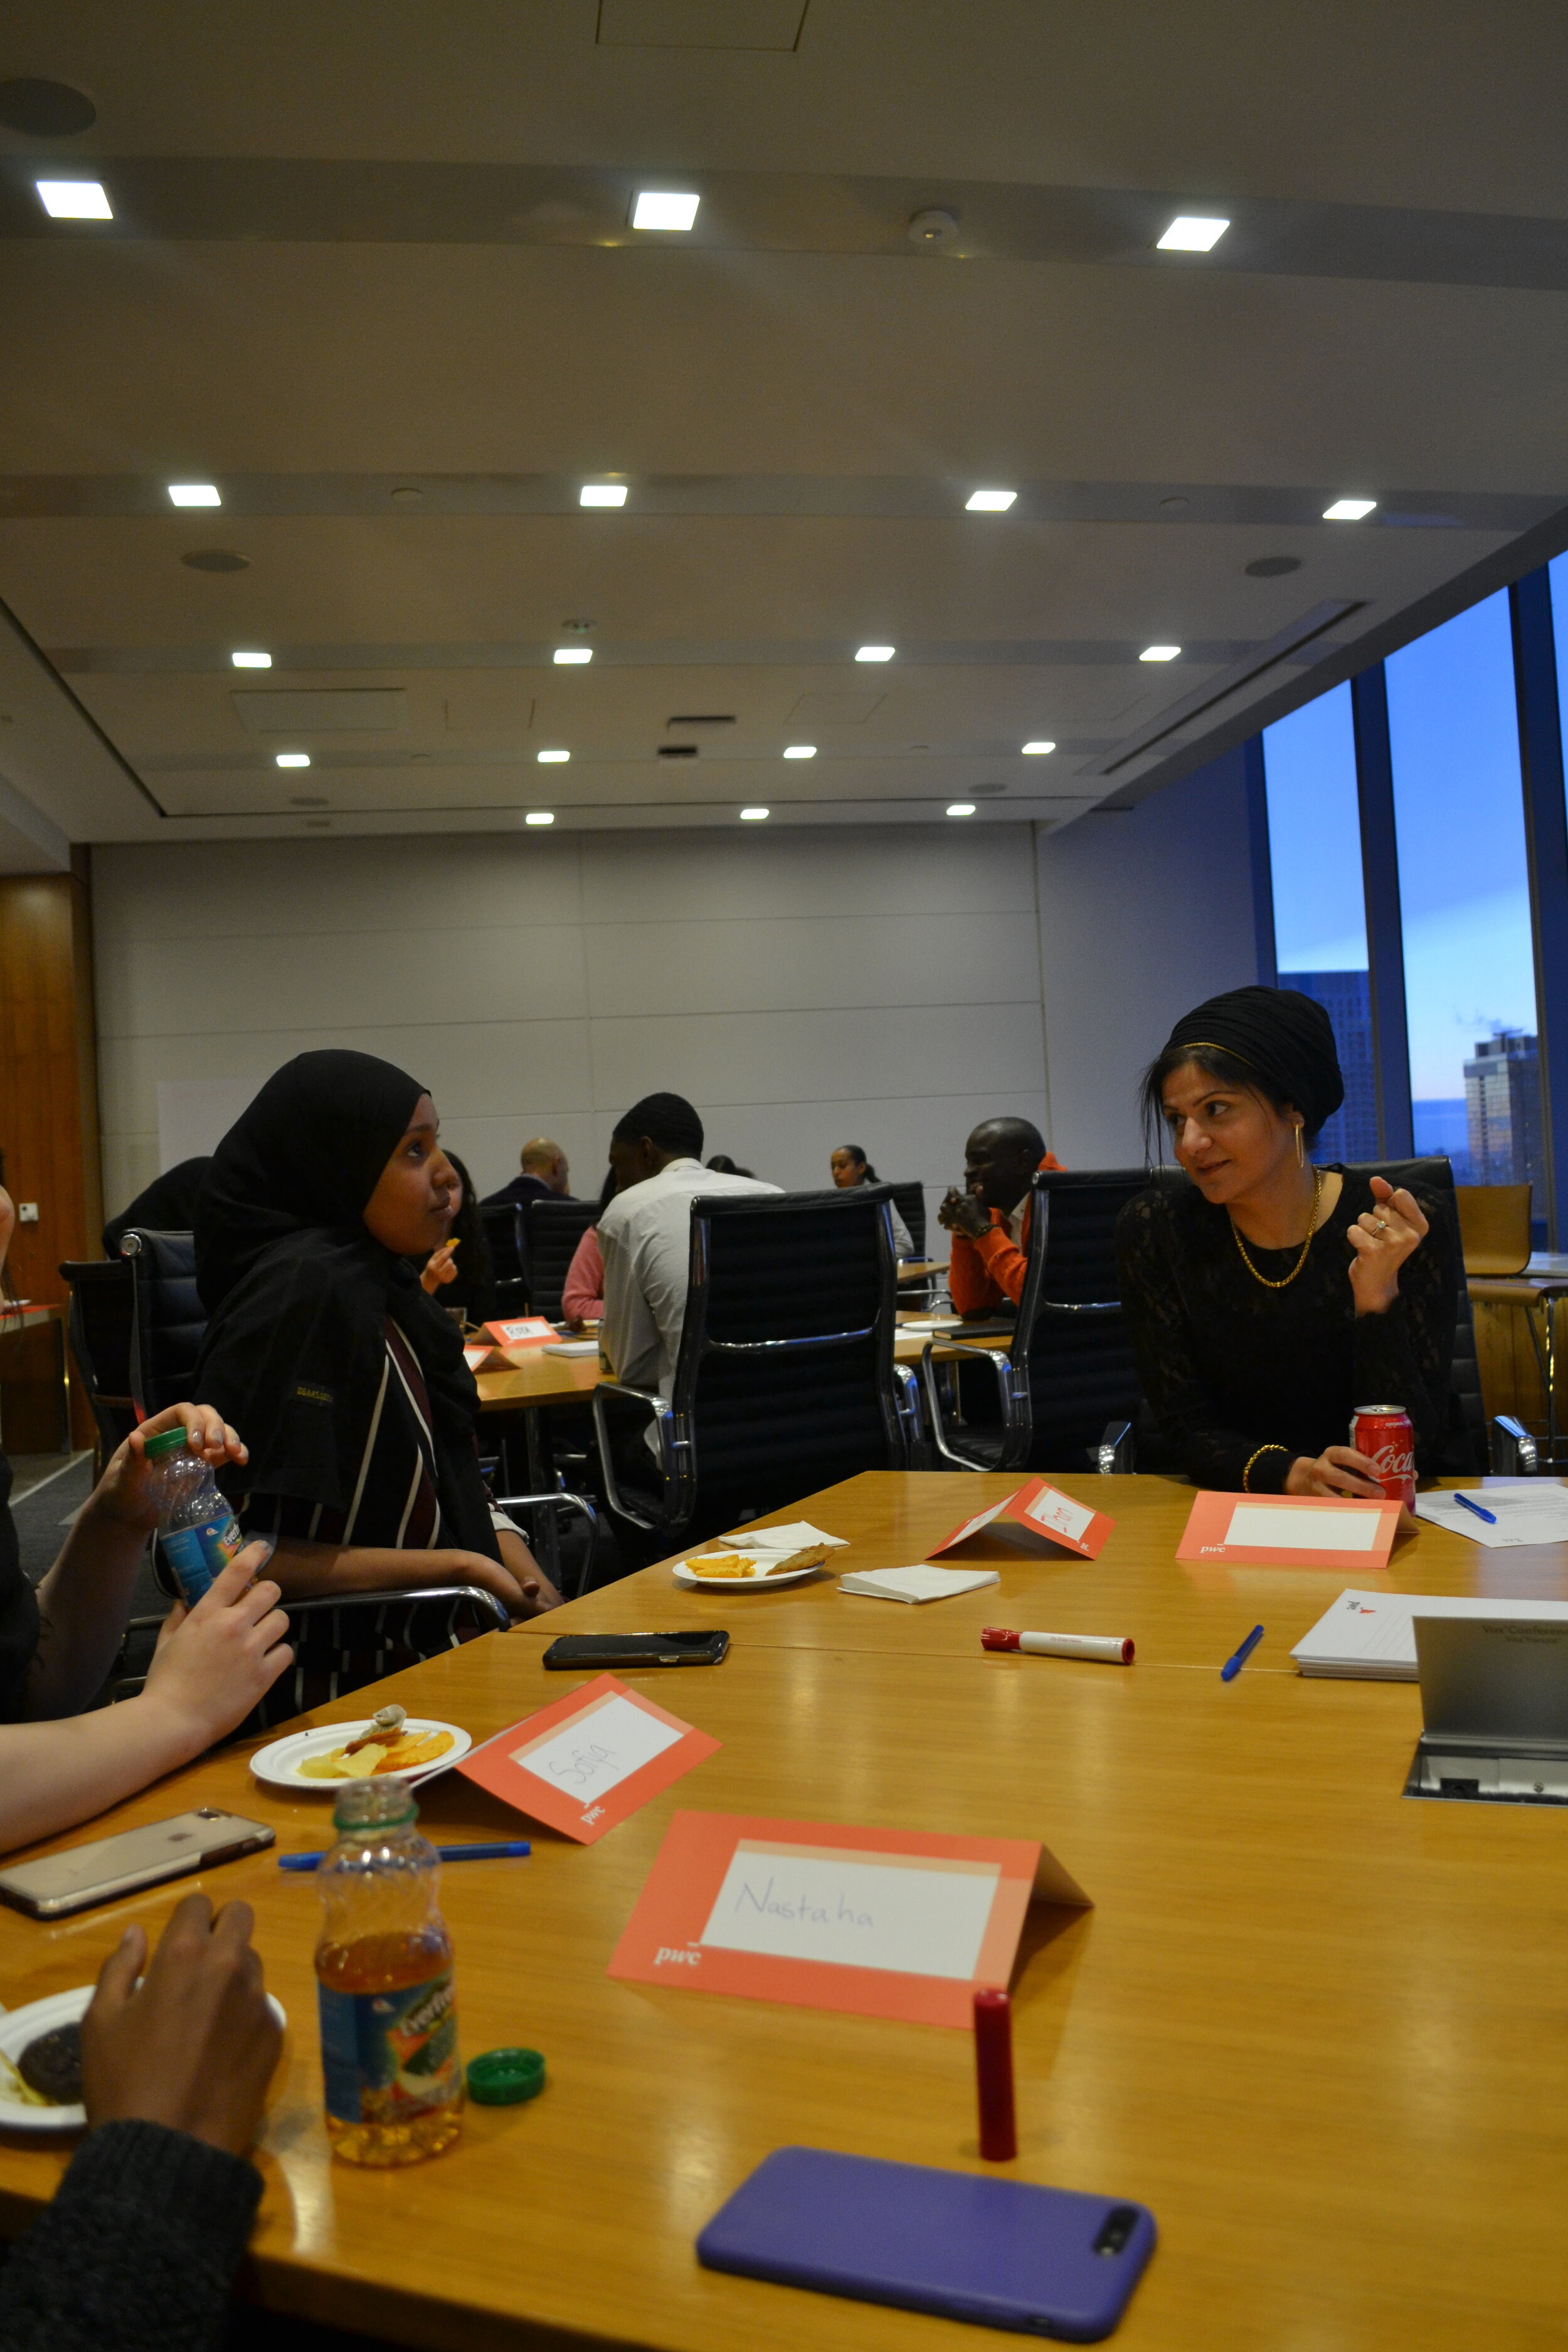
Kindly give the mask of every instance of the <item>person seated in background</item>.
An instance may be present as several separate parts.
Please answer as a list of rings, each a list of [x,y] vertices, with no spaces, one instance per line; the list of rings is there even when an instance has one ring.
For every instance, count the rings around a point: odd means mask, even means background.
[[[36,1591],[22,1570],[11,1513],[0,1500],[0,1852],[63,1831],[101,1811],[201,1753],[237,1727],[292,1661],[276,1582],[251,1582],[267,1564],[267,1547],[252,1542],[238,1554],[193,1611],[177,1604],[164,1623],[143,1690],[119,1705],[87,1711],[112,1669],[136,1577],[156,1523],[154,1473],[143,1452],[147,1437],[183,1425],[192,1450],[215,1467],[247,1458],[244,1445],[212,1409],[182,1402],[146,1421],[117,1449]]]
[[[596,1223],[585,1230],[575,1249],[563,1287],[563,1318],[578,1328],[587,1322],[601,1322],[604,1312],[604,1267]],[[600,1216],[615,1196],[618,1186],[614,1166],[607,1171],[601,1192],[599,1206]]]
[[[108,1222],[102,1231],[104,1255],[110,1259],[120,1256],[120,1242],[124,1232],[132,1228],[161,1232],[187,1232],[193,1228],[195,1202],[211,1159],[197,1156],[180,1162],[155,1178],[119,1216]]]
[[[302,1054],[274,1075],[219,1145],[196,1211],[197,1286],[210,1316],[195,1378],[196,1394],[247,1431],[248,1466],[224,1478],[246,1531],[277,1538],[273,1572],[289,1598],[442,1584],[482,1585],[521,1619],[556,1603],[559,1598],[485,1488],[474,1437],[478,1395],[457,1325],[423,1289],[414,1269],[445,1237],[455,1181],[430,1097],[415,1078],[369,1055],[342,1050]]]
[[[881,1181],[870,1164],[863,1149],[858,1145],[846,1144],[836,1148],[830,1155],[830,1168],[835,1187],[847,1191],[866,1184],[876,1185]],[[896,1255],[901,1261],[911,1260],[914,1255],[912,1238],[895,1203],[889,1202]]]
[[[1414,1428],[1416,1473],[1469,1467],[1459,1410],[1450,1384],[1458,1269],[1452,1230],[1434,1196],[1313,1163],[1307,1148],[1344,1096],[1330,1016],[1316,1001],[1295,990],[1248,986],[1205,1002],[1179,1022],[1143,1081],[1146,1123],[1167,1129],[1185,1182],[1156,1185],[1126,1203],[1115,1230],[1121,1298],[1144,1397],[1161,1433],[1188,1475],[1209,1489],[1383,1498],[1373,1461],[1344,1442],[1355,1406],[1364,1400],[1404,1405]]]
[[[510,1204],[523,1207],[531,1200],[550,1198],[573,1199],[568,1188],[570,1173],[566,1155],[558,1144],[547,1138],[537,1138],[524,1144],[521,1155],[521,1173],[505,1187],[484,1199],[483,1206]]]
[[[45,2213],[15,2243],[0,2273],[0,2346],[13,2352],[206,2352],[223,2340],[232,2286],[262,2196],[262,2177],[247,2157],[260,2132],[267,2090],[278,2062],[283,2032],[268,2003],[248,1905],[230,1902],[215,1916],[207,1896],[195,1892],[177,1904],[150,1959],[145,1929],[130,1925],[102,1968],[81,2028],[82,2090],[89,2126]]]
[[[420,1273],[421,1286],[445,1309],[459,1311],[468,1325],[479,1327],[498,1314],[494,1270],[470,1173],[454,1152],[446,1153],[455,1181],[448,1202],[449,1220],[445,1241],[426,1259]]]
[[[1037,1170],[1059,1170],[1061,1164],[1047,1148],[1038,1129],[1026,1118],[1006,1117],[983,1121],[969,1136],[965,1149],[964,1192],[950,1187],[937,1212],[939,1222],[952,1234],[948,1285],[954,1310],[963,1318],[988,1315],[1018,1302],[1023,1289],[1030,1218],[1030,1181]]]
[[[782,1188],[761,1181],[715,1171],[701,1165],[704,1128],[693,1105],[673,1093],[657,1093],[640,1099],[618,1122],[612,1134],[609,1160],[619,1189],[599,1215],[598,1234],[605,1280],[600,1357],[619,1381],[669,1397],[684,1318],[689,1271],[691,1201],[701,1193],[778,1196]]]

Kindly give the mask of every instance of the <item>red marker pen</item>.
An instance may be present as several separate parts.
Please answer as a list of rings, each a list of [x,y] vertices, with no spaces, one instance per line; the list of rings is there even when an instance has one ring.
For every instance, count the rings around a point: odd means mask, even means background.
[[[1132,1639],[1121,1637],[1100,1637],[986,1628],[981,1633],[982,1647],[994,1651],[1010,1651],[1131,1664],[1135,1654]]]
[[[973,2021],[981,2157],[989,2161],[1010,2161],[1017,2155],[1009,1995],[1003,1989],[979,1988],[973,1993]]]

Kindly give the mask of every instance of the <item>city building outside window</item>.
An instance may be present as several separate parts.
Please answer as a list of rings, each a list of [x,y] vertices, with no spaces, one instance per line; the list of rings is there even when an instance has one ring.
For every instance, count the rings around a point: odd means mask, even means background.
[[[1447,1153],[1458,1183],[1531,1182],[1536,1220],[1546,1212],[1532,939],[1510,634],[1507,593],[1500,592],[1393,655],[1385,663],[1415,1151]]]

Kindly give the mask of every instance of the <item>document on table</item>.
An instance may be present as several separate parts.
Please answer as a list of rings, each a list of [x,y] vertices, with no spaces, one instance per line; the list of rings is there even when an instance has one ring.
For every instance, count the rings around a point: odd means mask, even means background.
[[[1568,1621],[1568,1602],[1546,1600],[1420,1595],[1349,1590],[1343,1592],[1290,1653],[1301,1675],[1315,1677],[1416,1681],[1417,1673],[1413,1618],[1436,1616],[1486,1620]]]
[[[1468,1489],[1432,1490],[1416,1496],[1415,1517],[1461,1535],[1488,1549],[1546,1545],[1568,1541],[1568,1489],[1554,1480],[1529,1479],[1515,1484],[1479,1486]],[[1497,1524],[1490,1525],[1456,1500],[1460,1491],[1481,1508],[1493,1514]]]

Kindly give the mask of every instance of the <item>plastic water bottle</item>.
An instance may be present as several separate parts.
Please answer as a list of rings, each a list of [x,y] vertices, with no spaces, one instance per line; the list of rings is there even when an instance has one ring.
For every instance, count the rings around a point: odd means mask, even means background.
[[[158,1512],[158,1528],[163,1549],[187,1606],[195,1606],[243,1546],[246,1540],[230,1506],[218,1488],[211,1467],[189,1449],[184,1429],[174,1428],[145,1441],[145,1456],[154,1466],[153,1492]]]
[[[417,1809],[405,1783],[390,1780],[347,1782],[338,1792],[333,1816],[339,1838],[316,1869],[326,1916],[316,1958],[327,2133],[336,2157],[363,2166],[391,2167],[416,2162],[449,2147],[460,2132],[463,2081],[458,2052],[451,1938],[437,1906],[438,1857],[416,1828]]]

